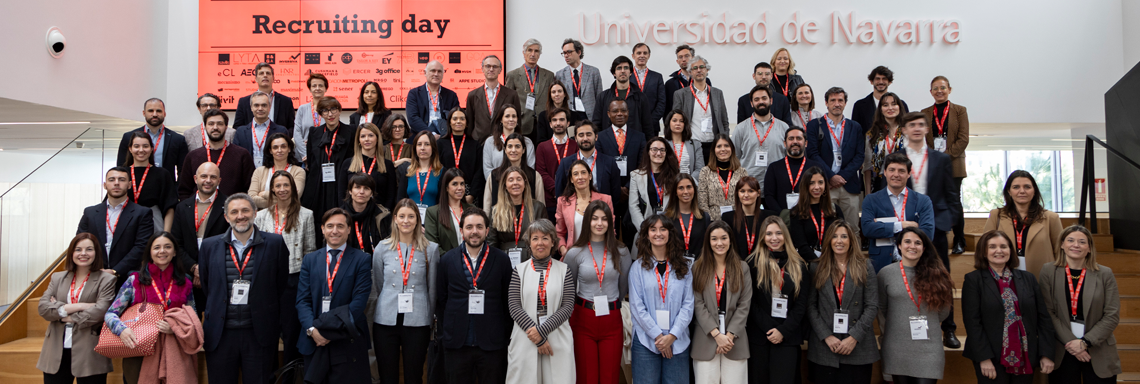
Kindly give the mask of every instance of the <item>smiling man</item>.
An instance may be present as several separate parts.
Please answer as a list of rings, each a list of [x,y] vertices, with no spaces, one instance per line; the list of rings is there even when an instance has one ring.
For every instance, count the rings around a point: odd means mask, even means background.
[[[274,122],[287,128],[290,133],[293,129],[295,116],[295,110],[291,98],[283,94],[276,93],[273,88],[276,81],[274,77],[275,73],[273,68],[270,64],[263,62],[255,65],[255,80],[258,86],[258,91],[270,95],[270,102],[269,119]],[[253,117],[253,112],[251,106],[251,95],[239,99],[235,114],[233,126],[240,127],[250,123]]]
[[[253,114],[253,121],[248,124],[236,127],[233,143],[245,149],[251,154],[255,167],[262,166],[267,136],[280,132],[288,137],[292,134],[291,130],[270,120],[269,115],[271,107],[269,94],[259,90],[250,95],[250,101]]]
[[[459,106],[459,100],[455,92],[441,85],[445,74],[445,70],[441,62],[433,60],[424,66],[425,83],[408,91],[406,106],[407,118],[412,132],[411,137],[423,131],[427,131],[444,136],[447,132],[447,125],[443,120],[446,113],[452,109]]]

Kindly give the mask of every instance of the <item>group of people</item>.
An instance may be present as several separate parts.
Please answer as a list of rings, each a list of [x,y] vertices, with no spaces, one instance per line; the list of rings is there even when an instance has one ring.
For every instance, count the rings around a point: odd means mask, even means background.
[[[66,271],[54,274],[39,313],[52,323],[39,365],[47,382],[97,381],[111,370],[110,360],[94,352],[101,322],[129,348],[138,342],[123,314],[136,304],[160,305],[165,315],[158,327],[170,347],[152,357],[123,359],[127,382],[196,375],[196,341],[204,351],[211,383],[272,382],[281,339],[286,363],[302,359],[306,380],[318,383],[370,381],[370,348],[382,383],[409,383],[430,382],[617,383],[624,369],[634,383],[798,383],[801,347],[806,341],[810,378],[819,383],[870,383],[874,361],[897,383],[931,383],[942,377],[945,347],[958,348],[948,253],[963,247],[960,193],[969,128],[965,108],[949,102],[949,79],[939,76],[930,83],[934,105],[916,113],[888,89],[894,74],[880,66],[868,77],[875,89],[844,118],[848,92],[836,86],[825,91],[826,113],[815,110],[815,95],[784,48],[754,68],[755,87],[740,99],[736,123],[729,123],[723,93],[709,81],[710,63],[686,45],[675,49],[680,69],[665,79],[646,67],[651,49],[642,43],[610,64],[615,83],[603,90],[598,69],[582,62],[583,44],[568,38],[560,48],[568,66],[555,73],[537,67],[543,44],[531,38],[523,46],[524,65],[508,72],[500,85],[501,59],[490,55],[480,62],[487,84],[469,93],[462,109],[455,93],[442,86],[443,64],[433,61],[424,67],[426,83],[409,91],[406,115],[391,112],[377,83],[363,84],[356,111],[343,123],[341,101],[324,95],[329,80],[314,72],[305,82],[315,101],[294,109],[289,98],[273,91],[273,67],[262,62],[255,69],[259,91],[240,99],[233,127],[213,94],[197,99],[203,123],[180,134],[164,128],[165,106],[158,98],[144,102],[145,126],[123,135],[118,165],[105,173],[106,200],[86,209],[66,254]],[[1121,369],[1111,333],[1119,319],[1119,299],[1111,271],[1097,264],[1091,235],[1080,226],[1062,230],[1057,215],[1044,209],[1033,175],[1018,170],[1006,181],[1005,207],[993,210],[960,297],[968,339],[964,348],[982,382],[1028,382],[1037,371],[1063,383],[1113,381]],[[872,324],[877,317],[882,336],[877,343]]]

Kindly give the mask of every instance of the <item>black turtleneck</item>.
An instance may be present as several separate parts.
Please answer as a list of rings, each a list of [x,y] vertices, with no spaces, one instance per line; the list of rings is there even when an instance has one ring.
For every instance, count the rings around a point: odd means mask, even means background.
[[[718,169],[718,173],[723,181],[724,179],[726,183],[729,181],[729,173],[731,169],[731,161],[723,161],[717,160],[716,163]]]

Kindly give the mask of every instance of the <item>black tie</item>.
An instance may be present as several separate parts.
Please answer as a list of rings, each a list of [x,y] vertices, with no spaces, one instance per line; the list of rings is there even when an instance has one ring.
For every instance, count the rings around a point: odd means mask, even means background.
[[[334,267],[338,262],[338,257],[341,251],[336,249],[328,251],[331,256],[331,260],[328,264],[328,275],[331,276],[334,272]]]
[[[575,89],[574,90],[573,96],[578,97],[578,90],[576,86],[580,86],[581,82],[580,74],[579,73],[578,69],[574,69],[573,72],[573,77],[574,85],[576,85],[571,87]]]

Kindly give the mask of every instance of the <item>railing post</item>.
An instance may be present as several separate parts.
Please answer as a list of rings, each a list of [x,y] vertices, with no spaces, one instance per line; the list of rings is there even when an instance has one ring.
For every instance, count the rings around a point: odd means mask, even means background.
[[[1087,143],[1086,149],[1087,163],[1087,171],[1086,175],[1087,188],[1086,192],[1088,196],[1091,222],[1088,227],[1093,234],[1098,233],[1098,224],[1095,191],[1095,157],[1093,147],[1092,137],[1086,139]]]
[[[1080,192],[1079,217],[1078,224],[1084,226],[1086,225],[1086,203],[1089,180],[1089,172],[1090,156],[1092,149],[1092,140],[1090,137],[1086,136],[1084,159],[1082,166],[1083,171]]]

